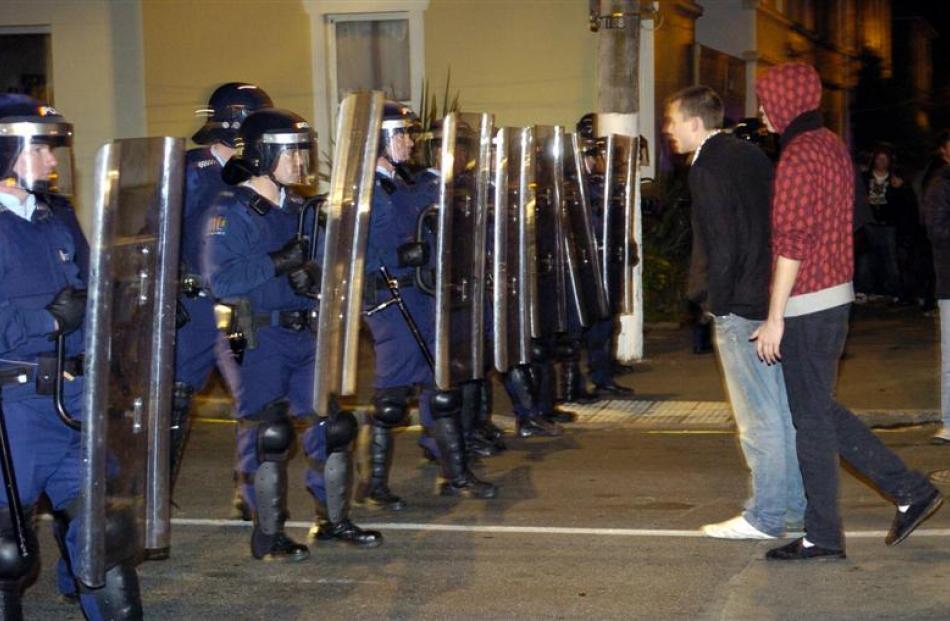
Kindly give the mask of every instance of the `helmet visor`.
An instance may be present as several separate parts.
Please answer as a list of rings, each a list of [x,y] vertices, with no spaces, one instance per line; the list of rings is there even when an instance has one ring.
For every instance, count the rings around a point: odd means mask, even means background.
[[[302,196],[308,197],[316,194],[318,190],[318,165],[317,142],[309,132],[299,134],[265,134],[262,141],[267,148],[275,150],[274,165],[272,173],[275,180],[282,185],[290,188]]]
[[[384,120],[381,127],[383,144],[387,155],[394,164],[409,162],[414,157],[413,146],[420,137],[421,129],[419,122],[409,117],[395,120]]]
[[[15,141],[17,148],[10,150],[11,159],[4,164],[3,182],[30,192],[50,192],[71,197],[73,190],[72,126],[67,123],[40,123],[23,121],[25,122],[0,123],[0,138]]]

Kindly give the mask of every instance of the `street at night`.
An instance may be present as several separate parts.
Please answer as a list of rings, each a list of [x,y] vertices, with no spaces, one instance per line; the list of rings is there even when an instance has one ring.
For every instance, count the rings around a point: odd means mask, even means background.
[[[250,524],[228,521],[234,425],[207,421],[195,427],[177,490],[172,559],[139,567],[151,618],[162,619],[449,619],[559,618],[568,619],[945,619],[950,608],[950,512],[940,511],[899,547],[884,546],[894,506],[848,474],[843,474],[841,502],[847,535],[847,561],[777,565],[762,558],[775,543],[705,539],[698,527],[734,515],[747,492],[748,477],[733,433],[700,411],[717,409],[718,375],[713,357],[687,354],[688,336],[683,330],[652,330],[646,342],[657,354],[621,381],[636,387],[642,398],[678,399],[693,410],[694,425],[644,424],[633,417],[601,413],[602,422],[590,423],[587,414],[561,438],[509,440],[510,451],[484,461],[477,474],[500,485],[500,497],[494,501],[456,500],[432,495],[438,468],[425,463],[415,445],[419,432],[411,429],[399,434],[391,485],[409,504],[400,514],[354,508],[355,522],[384,529],[385,544],[372,551],[314,544],[311,558],[303,563],[262,565],[249,557]],[[913,419],[935,421],[934,320],[905,311],[859,309],[839,387],[845,402],[861,411],[877,410],[877,422],[893,425]],[[950,467],[950,448],[928,444],[933,423],[877,431],[912,467],[927,472]],[[56,598],[52,572],[55,544],[41,525],[45,570],[25,600],[25,614],[37,618],[80,619],[79,609]],[[298,452],[291,465],[289,534],[303,541],[314,508],[300,484],[304,462]],[[910,349],[899,345],[910,337],[930,346]],[[503,414],[508,403],[496,388],[496,409]],[[581,410],[594,413],[602,403]]]

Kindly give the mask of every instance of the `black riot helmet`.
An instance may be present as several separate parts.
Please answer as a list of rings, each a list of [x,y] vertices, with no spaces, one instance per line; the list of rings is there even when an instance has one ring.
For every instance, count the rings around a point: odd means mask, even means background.
[[[596,130],[595,131],[596,119],[595,113],[587,113],[580,118],[576,125],[576,131],[580,138],[580,141],[583,146],[584,154],[588,156],[594,157],[598,155]]]
[[[316,135],[307,121],[295,113],[285,110],[271,108],[257,111],[248,116],[239,129],[235,142],[237,153],[227,164],[223,173],[224,180],[231,185],[237,185],[255,176],[267,176],[280,187],[290,187],[306,196],[314,194],[317,186],[317,144]]]
[[[411,159],[411,153],[394,153],[391,148],[393,139],[396,135],[409,134],[414,141],[420,129],[420,123],[418,118],[411,108],[399,102],[393,101],[386,101],[383,108],[380,139],[378,152],[380,156],[386,158],[394,166],[407,162]]]
[[[207,107],[197,111],[197,114],[203,114],[207,117],[203,126],[191,137],[196,144],[207,145],[219,142],[233,148],[237,133],[242,124],[249,115],[258,110],[273,107],[273,102],[264,90],[255,85],[239,82],[231,82],[220,86],[214,91],[209,99]]]
[[[31,97],[21,94],[0,94],[0,183],[32,193],[70,195],[72,191],[73,172],[72,167],[72,126],[54,109]]]

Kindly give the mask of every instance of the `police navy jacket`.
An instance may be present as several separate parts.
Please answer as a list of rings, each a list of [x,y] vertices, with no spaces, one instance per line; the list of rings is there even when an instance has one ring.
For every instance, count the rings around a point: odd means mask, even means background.
[[[365,263],[365,271],[373,277],[379,276],[379,265],[385,265],[393,276],[401,276],[413,273],[414,267],[398,267],[398,258],[397,249],[405,243],[415,241],[418,215],[428,204],[431,189],[408,185],[397,176],[391,177],[377,170],[373,195]]]
[[[282,207],[275,206],[263,199],[260,213],[251,206],[253,200],[259,196],[250,187],[240,186],[220,192],[209,213],[203,257],[203,274],[214,296],[219,299],[247,298],[254,312],[310,309],[313,305],[313,301],[293,291],[286,276],[277,276],[269,253],[279,250],[296,235],[301,201],[289,193]]]
[[[185,172],[185,188],[181,235],[181,260],[184,264],[188,273],[199,274],[201,269],[201,262],[206,216],[217,195],[230,187],[221,178],[222,166],[208,146],[189,150],[186,155]]]
[[[5,207],[0,206],[0,357],[8,361],[35,363],[38,354],[53,351],[54,345],[49,336],[54,328],[54,319],[45,308],[63,287],[85,288],[84,276],[87,272],[89,251],[87,243],[80,230],[71,206],[65,201],[56,200],[52,208],[39,203],[29,222]],[[67,356],[74,356],[83,350],[83,329],[78,329],[67,337]],[[0,367],[10,364],[4,361]]]

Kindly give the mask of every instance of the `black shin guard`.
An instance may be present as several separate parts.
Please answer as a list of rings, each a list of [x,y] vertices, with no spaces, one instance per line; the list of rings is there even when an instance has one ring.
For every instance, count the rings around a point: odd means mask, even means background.
[[[143,618],[143,611],[138,576],[133,564],[123,563],[110,568],[105,575],[105,586],[101,588],[87,591],[92,594],[99,617],[103,619],[122,621],[136,621]]]
[[[173,491],[181,465],[186,444],[191,430],[190,408],[194,389],[186,384],[178,382],[174,384],[170,426],[170,458],[169,467],[171,488]]]

